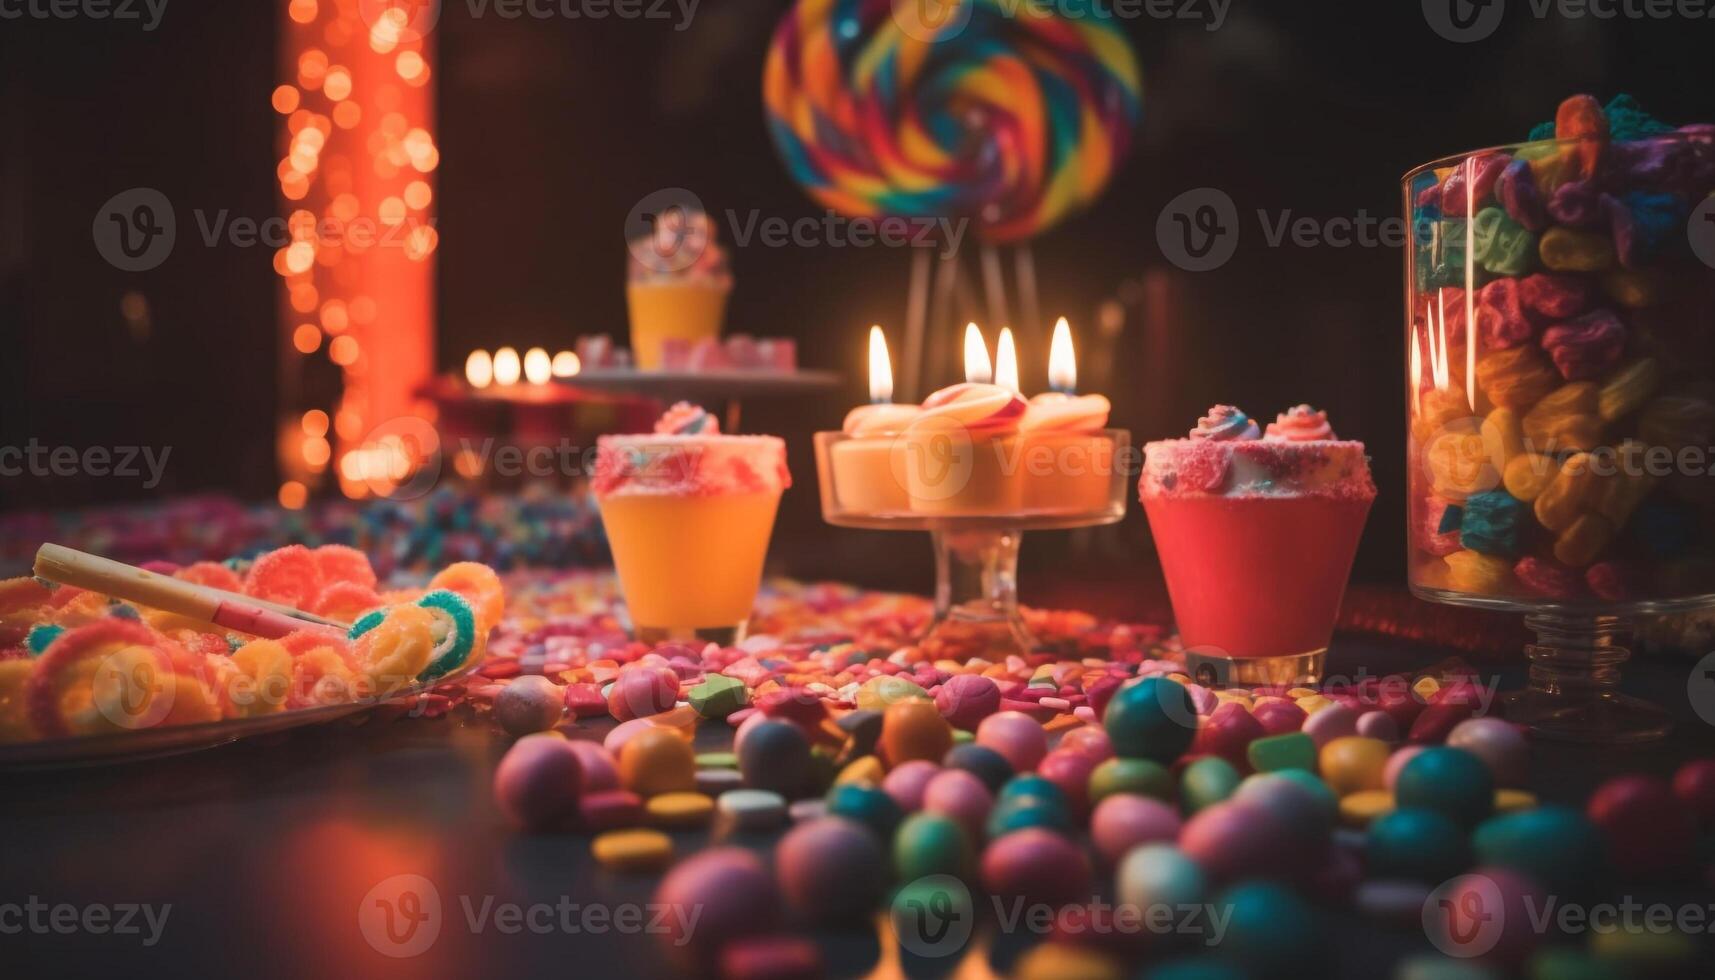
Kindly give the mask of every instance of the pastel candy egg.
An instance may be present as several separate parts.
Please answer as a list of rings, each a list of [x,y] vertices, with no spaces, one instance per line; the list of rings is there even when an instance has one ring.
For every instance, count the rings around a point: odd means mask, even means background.
[[[1239,962],[1254,976],[1299,976],[1304,964],[1320,961],[1324,940],[1321,924],[1309,905],[1291,890],[1270,881],[1248,881],[1233,886],[1216,898],[1219,907],[1225,909],[1229,916],[1226,934],[1219,947],[1222,954]]]
[[[1117,755],[1132,758],[1143,758],[1166,764],[1176,761],[1189,748],[1196,735],[1197,713],[1191,695],[1184,685],[1163,677],[1147,677],[1116,692],[1105,713],[1104,724]]]
[[[1337,795],[1342,796],[1363,790],[1378,790],[1384,788],[1384,771],[1389,755],[1389,745],[1381,740],[1354,735],[1335,739],[1322,746],[1319,755],[1319,770],[1326,783]]]
[[[688,960],[711,956],[720,946],[736,938],[768,932],[776,926],[781,912],[781,896],[776,884],[759,859],[747,850],[734,847],[719,847],[696,852],[676,865],[665,875],[653,898],[659,907],[702,910],[694,921],[687,916],[665,916],[663,938],[668,948]]]
[[[1399,807],[1421,807],[1441,812],[1462,827],[1473,828],[1492,812],[1494,797],[1494,781],[1487,767],[1476,755],[1460,749],[1443,747],[1427,747],[1408,761],[1399,772],[1393,794]]]
[[[1063,794],[1056,793],[1051,795],[1022,795],[1002,796],[991,811],[985,828],[988,838],[995,839],[1015,831],[1028,828],[1046,829],[1062,833],[1070,833],[1075,825],[1070,807]]]
[[[1366,711],[1359,715],[1356,726],[1358,736],[1380,740],[1389,743],[1397,742],[1400,736],[1399,726],[1393,715],[1380,709]]]
[[[1356,734],[1357,713],[1352,709],[1340,704],[1335,704],[1316,712],[1306,719],[1302,731],[1309,737],[1319,750],[1335,739]]]
[[[941,761],[945,768],[963,769],[977,776],[991,791],[998,791],[1014,774],[1011,766],[1004,756],[991,748],[973,743],[954,746]]]
[[[984,826],[994,803],[993,796],[979,779],[968,771],[948,769],[939,773],[926,785],[923,797],[923,811],[949,818],[959,823],[972,840],[981,840]]]
[[[1174,790],[1173,776],[1167,768],[1151,760],[1114,757],[1104,761],[1091,772],[1089,786],[1089,799],[1098,804],[1108,796],[1118,793],[1136,794],[1162,800],[1171,800]]]
[[[1297,840],[1309,847],[1326,840],[1337,819],[1339,802],[1320,779],[1305,770],[1288,770],[1275,773],[1260,773],[1246,778],[1229,797],[1233,802],[1257,807],[1281,822]]]
[[[889,765],[896,766],[909,760],[924,760],[938,763],[952,745],[952,731],[933,703],[924,701],[902,701],[889,706],[884,713],[879,746],[882,755]]]
[[[516,827],[528,830],[554,829],[573,820],[577,816],[582,776],[578,754],[565,739],[548,735],[530,735],[520,739],[507,751],[495,771],[493,789],[496,805]]]
[[[1090,755],[1072,750],[1056,749],[1048,754],[1038,766],[1038,773],[1060,788],[1072,814],[1077,818],[1088,812],[1089,803],[1088,792],[1091,775],[1101,761]]]
[[[892,853],[894,875],[898,880],[908,882],[921,877],[940,874],[962,877],[968,874],[974,856],[968,834],[958,821],[949,817],[931,813],[918,813],[906,818],[893,838]]]
[[[1123,903],[1146,911],[1155,906],[1174,908],[1186,907],[1202,903],[1207,896],[1207,879],[1198,863],[1178,848],[1168,843],[1151,843],[1132,849],[1121,860],[1116,871],[1115,896]]]
[[[1395,750],[1390,756],[1387,764],[1384,768],[1384,788],[1391,792],[1396,790],[1398,774],[1409,761],[1428,747],[1423,745],[1406,745]]]
[[[1177,840],[1182,823],[1179,816],[1171,806],[1157,799],[1129,794],[1108,796],[1097,805],[1091,817],[1091,839],[1097,851],[1106,862],[1115,863],[1136,846],[1149,843],[1172,843]]]
[[[1226,702],[1218,705],[1199,727],[1190,752],[1221,757],[1236,766],[1246,765],[1246,749],[1255,740],[1266,736],[1266,731],[1245,705],[1234,702]]]
[[[1001,699],[1000,689],[993,680],[980,674],[959,674],[948,679],[935,693],[934,703],[948,724],[965,731],[974,731],[984,719],[998,711]]]
[[[790,722],[764,719],[748,729],[737,751],[740,770],[747,785],[753,788],[770,790],[791,798],[801,793],[807,784],[810,771],[810,746],[802,730]]]
[[[912,760],[897,766],[880,780],[881,788],[891,796],[903,811],[912,812],[921,808],[925,789],[930,781],[941,771],[939,766],[925,760]]]
[[[861,784],[845,784],[833,786],[825,796],[829,816],[842,817],[867,828],[880,840],[890,840],[895,830],[904,817],[904,812],[889,794],[878,787]]]
[[[1304,710],[1292,702],[1282,700],[1258,703],[1252,710],[1252,714],[1268,736],[1275,736],[1299,731],[1308,717]]]
[[[1642,775],[1628,775],[1614,778],[1602,784],[1588,800],[1585,814],[1601,831],[1606,841],[1607,862],[1615,872],[1630,875],[1651,875],[1682,867],[1687,862],[1695,837],[1695,828],[1690,815],[1674,796],[1668,782],[1657,777]]]
[[[642,732],[628,741],[620,752],[618,770],[621,783],[626,789],[645,797],[664,793],[694,790],[696,779],[695,755],[691,745],[673,731],[657,728]]]
[[[1229,762],[1218,756],[1204,756],[1187,765],[1181,776],[1180,793],[1181,806],[1187,814],[1192,814],[1227,799],[1241,782],[1240,774]]]
[[[581,788],[585,794],[620,789],[616,759],[597,742],[582,740],[568,740],[569,745],[578,756],[582,767]]]
[[[493,707],[494,720],[509,734],[519,736],[552,728],[560,719],[564,710],[564,690],[548,678],[540,675],[523,675],[513,679],[495,696]]]
[[[981,861],[981,875],[984,886],[992,893],[1007,897],[1021,897],[1029,901],[1057,905],[1089,897],[1091,873],[1090,861],[1081,848],[1060,834],[1038,828],[1026,828],[1008,834],[992,842],[984,851]]]
[[[979,724],[976,734],[976,743],[993,749],[1006,758],[1016,772],[1023,772],[1035,769],[1047,752],[1047,737],[1040,723],[1020,712],[1004,711],[989,716]]]
[[[1465,831],[1442,813],[1419,808],[1406,808],[1382,815],[1370,824],[1365,846],[1366,867],[1371,878],[1399,878],[1435,885],[1464,870],[1470,863],[1470,852]]]
[[[1061,738],[1058,748],[1071,751],[1076,751],[1091,755],[1100,760],[1106,760],[1115,756],[1111,740],[1104,729],[1094,724],[1086,724],[1068,731]]]
[[[1249,875],[1266,875],[1290,871],[1304,856],[1295,849],[1285,823],[1252,803],[1222,802],[1198,811],[1185,824],[1180,835],[1179,846],[1215,880],[1226,881]]]
[[[1605,846],[1601,831],[1583,814],[1564,806],[1550,805],[1494,817],[1483,823],[1472,837],[1472,847],[1479,863],[1515,870],[1546,886],[1552,892],[1574,892],[1585,887],[1602,872]]]
[[[1523,786],[1530,773],[1530,744],[1519,727],[1497,718],[1472,718],[1455,725],[1447,735],[1448,748],[1463,749],[1482,760],[1495,780],[1495,786],[1510,787]]]
[[[885,860],[875,836],[864,826],[834,815],[796,825],[780,841],[774,854],[778,883],[789,907],[815,922],[848,921],[866,915],[879,899],[885,884]]]

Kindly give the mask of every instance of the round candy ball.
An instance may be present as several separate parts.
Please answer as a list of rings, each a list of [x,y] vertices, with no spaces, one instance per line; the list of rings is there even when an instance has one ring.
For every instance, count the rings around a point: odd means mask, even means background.
[[[1229,913],[1227,931],[1219,948],[1224,956],[1233,958],[1255,976],[1299,976],[1306,965],[1321,961],[1325,939],[1319,918],[1305,901],[1289,889],[1271,881],[1249,881],[1234,886],[1216,898],[1217,905]]]
[[[1004,802],[1017,797],[1047,797],[1065,805],[1066,801],[1063,792],[1056,783],[1035,772],[1020,772],[1007,782],[996,795],[996,802]]]
[[[903,811],[912,812],[921,809],[925,790],[928,784],[942,769],[935,764],[924,760],[911,760],[895,767],[884,776],[880,787],[891,796]]]
[[[1373,709],[1360,714],[1356,723],[1356,733],[1360,736],[1377,739],[1391,744],[1398,742],[1400,735],[1399,726],[1394,716],[1380,709]]]
[[[1129,759],[1116,756],[1105,760],[1092,771],[1088,790],[1091,801],[1097,803],[1116,793],[1136,794],[1169,801],[1174,795],[1174,776],[1165,766],[1147,759]]]
[[[582,766],[581,790],[584,794],[620,789],[620,784],[616,760],[600,743],[584,740],[567,740],[578,757]]]
[[[1023,829],[1046,829],[1069,834],[1074,828],[1075,821],[1063,796],[1037,796],[1015,795],[998,800],[989,815],[986,825],[987,836],[992,839]]]
[[[1438,746],[1427,748],[1407,762],[1399,773],[1395,787],[1396,806],[1400,808],[1419,807],[1441,812],[1463,828],[1472,829],[1492,812],[1495,792],[1493,779],[1487,767],[1477,756],[1463,750]]]
[[[890,705],[884,713],[879,748],[884,760],[893,767],[911,760],[923,760],[938,763],[952,745],[952,730],[932,702],[909,700]]]
[[[1695,828],[1691,818],[1666,781],[1653,776],[1627,775],[1610,780],[1599,787],[1587,802],[1586,814],[1605,837],[1608,864],[1616,873],[1627,876],[1660,874],[1684,867],[1689,859],[1695,840]]]
[[[1449,881],[1435,890],[1424,904],[1423,928],[1437,948],[1461,960],[1480,956],[1497,965],[1516,966],[1526,958],[1542,938],[1532,924],[1540,918],[1543,902],[1540,885],[1511,870],[1484,866]]]
[[[518,740],[505,754],[495,771],[493,789],[496,804],[515,826],[528,830],[556,829],[573,821],[577,817],[583,771],[577,753],[566,739],[550,735],[529,735]]]
[[[1380,790],[1384,788],[1384,771],[1391,751],[1388,743],[1378,739],[1359,736],[1348,736],[1335,739],[1322,746],[1318,754],[1318,767],[1322,777],[1332,791],[1341,797],[1365,790]]]
[[[965,770],[978,777],[991,792],[997,792],[1015,773],[1005,757],[990,747],[972,743],[953,746],[943,758],[942,765],[947,768]]]
[[[663,922],[667,947],[686,958],[710,957],[721,945],[735,938],[768,932],[775,928],[781,911],[781,898],[776,884],[759,859],[749,851],[733,846],[700,850],[674,866],[664,877],[653,898],[658,907],[702,910],[692,926],[689,916],[665,916]]]
[[[1085,724],[1067,732],[1062,736],[1057,748],[1066,750],[1083,752],[1094,756],[1100,760],[1108,760],[1114,756],[1112,743],[1105,730],[1096,724]]]
[[[1017,711],[1003,711],[983,719],[976,731],[976,743],[993,749],[1005,757],[1016,773],[1035,769],[1047,752],[1047,736],[1040,723],[1029,716]]]
[[[1544,886],[1552,893],[1564,894],[1584,891],[1602,873],[1605,845],[1601,831],[1584,814],[1565,806],[1545,805],[1532,809],[1496,816],[1483,823],[1472,837],[1472,848],[1479,863],[1518,871]]]
[[[1384,784],[1383,788],[1391,792],[1397,790],[1397,782],[1399,773],[1409,761],[1429,747],[1425,745],[1407,745],[1398,748],[1392,752],[1384,769],[1383,778]]]
[[[791,722],[764,719],[749,728],[737,749],[740,771],[747,786],[776,792],[790,799],[802,793],[807,785],[811,769],[811,752],[808,740],[801,729]]]
[[[984,719],[998,711],[1002,692],[993,680],[979,674],[959,674],[950,678],[936,690],[934,704],[947,723],[958,729],[974,731]]]
[[[1300,730],[1308,716],[1305,711],[1294,702],[1282,700],[1272,700],[1257,703],[1251,711],[1253,716],[1269,736],[1292,733]]]
[[[514,737],[548,730],[559,722],[564,712],[564,689],[548,678],[540,675],[524,675],[515,678],[503,687],[495,697],[492,708],[493,717],[503,730]]]
[[[1192,748],[1193,753],[1220,757],[1237,767],[1247,765],[1247,749],[1252,741],[1266,736],[1267,732],[1244,704],[1228,701],[1218,705],[1196,732]]]
[[[1290,769],[1277,772],[1256,774],[1246,778],[1228,799],[1232,802],[1255,806],[1274,816],[1294,838],[1308,847],[1314,847],[1326,841],[1338,818],[1338,802],[1319,778],[1303,770]]]
[[[609,711],[615,719],[624,721],[664,712],[674,707],[679,694],[679,678],[671,668],[642,665],[634,665],[622,669],[611,685],[608,696]]]
[[[1182,829],[1179,842],[1185,853],[1200,864],[1213,880],[1230,881],[1248,875],[1291,874],[1307,856],[1295,843],[1288,824],[1283,820],[1253,804],[1230,802],[1213,804],[1191,816]]]
[[[637,735],[628,741],[620,752],[618,769],[621,782],[625,789],[644,797],[665,793],[694,790],[696,782],[695,754],[691,744],[670,729],[653,728]]]
[[[1122,858],[1116,871],[1116,896],[1122,903],[1146,910],[1154,906],[1178,908],[1201,904],[1207,897],[1207,880],[1204,872],[1197,862],[1178,848],[1168,843],[1153,843],[1134,848]]]
[[[790,907],[814,922],[848,921],[869,914],[885,889],[886,863],[879,843],[868,828],[837,816],[830,816],[795,825],[778,843],[775,854],[778,884]]]
[[[909,817],[900,825],[892,844],[893,872],[898,881],[909,881],[929,875],[943,874],[963,878],[971,868],[973,853],[969,837],[960,823],[952,818],[932,813],[917,813]]]
[[[1690,811],[1694,819],[1701,824],[1715,823],[1715,759],[1702,759],[1687,763],[1676,772],[1672,786],[1675,795]]]
[[[1365,845],[1366,868],[1370,877],[1382,879],[1407,879],[1431,885],[1437,885],[1470,866],[1470,849],[1465,831],[1442,813],[1420,808],[1405,808],[1382,815],[1370,824]]]
[[[1047,754],[1038,766],[1037,773],[1052,782],[1062,791],[1074,817],[1080,818],[1087,813],[1089,804],[1088,793],[1091,775],[1101,761],[1092,755],[1073,750],[1057,749]]]
[[[1164,764],[1170,764],[1186,752],[1196,735],[1197,715],[1190,694],[1183,685],[1164,677],[1147,677],[1116,692],[1106,709],[1104,724],[1118,756],[1149,759]]]
[[[965,770],[947,769],[937,774],[924,789],[923,812],[944,816],[958,823],[971,840],[981,840],[987,818],[994,804],[993,796],[977,777]]]
[[[869,829],[880,841],[890,840],[900,822],[904,819],[905,812],[893,798],[881,788],[866,784],[849,783],[836,785],[829,790],[825,798],[828,815],[844,818]]]
[[[1099,855],[1109,863],[1117,862],[1136,846],[1149,843],[1172,843],[1177,840],[1182,822],[1177,812],[1168,804],[1153,798],[1128,794],[1108,796],[1096,806],[1091,818],[1090,829],[1092,841]]]
[[[985,887],[992,893],[1055,906],[1090,897],[1091,871],[1089,860],[1082,849],[1062,835],[1041,828],[1029,828],[1010,833],[992,842],[984,852],[981,861],[981,876]]]
[[[1516,788],[1525,786],[1528,780],[1530,747],[1525,734],[1516,726],[1497,718],[1484,717],[1468,719],[1456,725],[1448,735],[1445,744],[1449,747],[1463,749],[1480,758],[1488,767],[1497,787]]]
[[[1219,756],[1204,756],[1185,767],[1181,775],[1180,790],[1180,804],[1187,814],[1193,814],[1227,799],[1236,789],[1241,781],[1240,775],[1230,762]]]

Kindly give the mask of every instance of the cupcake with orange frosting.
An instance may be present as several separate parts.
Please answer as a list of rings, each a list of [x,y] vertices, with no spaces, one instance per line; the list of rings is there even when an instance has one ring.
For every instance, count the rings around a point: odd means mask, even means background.
[[[1111,406],[1106,396],[1092,394],[1079,396],[1053,392],[1033,396],[1019,425],[1024,440],[1024,507],[1033,512],[1087,513],[1109,507],[1114,469],[1114,442],[1101,434],[1108,422]]]
[[[1028,409],[1024,398],[1007,388],[985,383],[962,383],[934,392],[924,401],[918,415],[906,427],[903,440],[906,487],[911,509],[918,513],[974,516],[1018,513],[1024,505],[1021,425]]]

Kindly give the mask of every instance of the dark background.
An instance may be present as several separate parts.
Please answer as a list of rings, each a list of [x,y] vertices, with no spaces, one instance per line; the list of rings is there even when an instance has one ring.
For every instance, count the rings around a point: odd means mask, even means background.
[[[1098,205],[1034,242],[1045,311],[1089,329],[1103,300],[1133,299],[1112,366],[1116,421],[1141,439],[1181,433],[1210,402],[1232,400],[1262,418],[1304,399],[1327,408],[1340,434],[1369,444],[1381,493],[1359,561],[1359,578],[1397,581],[1402,558],[1400,254],[1389,248],[1267,246],[1255,210],[1323,218],[1397,215],[1399,177],[1414,164],[1464,149],[1520,139],[1567,94],[1630,92],[1670,123],[1715,119],[1715,21],[1536,18],[1530,3],[1515,0],[1492,38],[1456,45],[1433,33],[1417,3],[1233,3],[1220,31],[1194,21],[1139,19],[1128,23],[1146,83],[1138,145]],[[282,3],[171,0],[158,30],[85,20],[0,19],[0,445],[172,445],[163,493],[215,487],[257,500],[272,497],[277,285],[267,248],[204,247],[190,225],[192,208],[264,217],[279,213],[273,176],[278,116],[270,110]],[[437,31],[439,368],[455,369],[472,346],[567,347],[578,333],[624,330],[622,222],[637,199],[662,187],[690,187],[710,206],[794,219],[821,213],[788,179],[763,129],[760,65],[784,0],[704,0],[687,31],[663,21],[474,18],[465,0],[447,0]],[[898,581],[886,535],[828,530],[816,514],[808,432],[833,426],[862,395],[862,335],[872,321],[902,331],[909,255],[892,249],[770,249],[734,249],[736,284],[727,329],[797,337],[804,364],[844,371],[848,390],[814,402],[747,406],[746,427],[788,435],[799,485],[782,520],[787,564],[804,574]],[[91,245],[91,217],[112,194],[138,185],[162,189],[180,213],[179,246],[161,268],[133,275],[110,268]],[[1236,257],[1218,271],[1185,274],[1163,261],[1153,230],[1163,204],[1198,185],[1223,189],[1238,205],[1243,227]],[[134,482],[0,479],[0,507],[77,505],[145,496]],[[1027,550],[1027,566],[1092,554],[1136,554],[1147,532],[1137,510],[1094,551],[1051,534]],[[1023,348],[1026,390],[1038,388],[1045,351]],[[133,291],[147,301],[146,325],[121,315],[121,298]],[[1151,364],[1144,335],[1168,338],[1166,363]]]

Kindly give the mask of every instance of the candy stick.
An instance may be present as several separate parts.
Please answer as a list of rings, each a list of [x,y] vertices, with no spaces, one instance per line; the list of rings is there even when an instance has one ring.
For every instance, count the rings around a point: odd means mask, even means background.
[[[927,327],[929,349],[926,363],[939,366],[942,362],[946,339],[950,331],[945,328],[949,320],[958,278],[958,253],[956,249],[951,252],[943,252],[935,269],[933,296]],[[911,373],[905,387],[903,401],[918,402],[923,397],[920,385],[924,356],[905,361]]]
[[[998,248],[992,242],[984,242],[981,247],[980,254],[985,293],[991,328],[996,329],[1011,322],[1007,306],[1004,281]]]
[[[916,400],[918,377],[923,355],[923,345],[927,319],[930,287],[930,252],[920,247],[913,252],[909,289],[903,369],[903,391],[907,402]]]
[[[48,542],[39,548],[33,571],[40,578],[97,592],[265,638],[277,638],[298,630],[312,630],[345,637],[347,626],[288,606],[191,583]]]
[[[1043,326],[1040,314],[1036,273],[1032,249],[1028,241],[1021,241],[1014,247],[1014,266],[1021,310],[1021,327],[1027,342],[1035,350],[1046,349],[1043,340]]]

